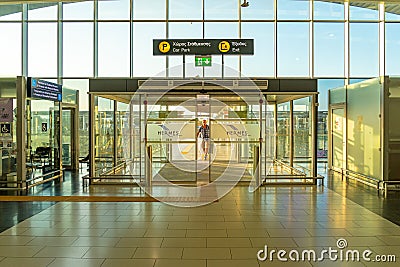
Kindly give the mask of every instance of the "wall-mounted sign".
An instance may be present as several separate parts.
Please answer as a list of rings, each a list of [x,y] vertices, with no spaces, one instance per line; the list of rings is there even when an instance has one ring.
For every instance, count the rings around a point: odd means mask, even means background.
[[[212,60],[210,55],[206,56],[195,56],[195,66],[198,67],[208,67],[212,65]]]
[[[55,101],[59,102],[62,101],[62,85],[34,78],[28,77],[27,80],[27,97],[34,98],[36,98],[48,100]]]
[[[43,122],[42,125],[42,132],[47,132],[48,128],[48,124],[45,122]]]
[[[0,122],[13,122],[13,99],[11,98],[0,98]]]
[[[242,55],[254,55],[254,39],[163,39],[153,39],[153,55],[211,55],[215,54]]]
[[[0,124],[0,129],[2,134],[10,134],[11,132],[11,124]]]

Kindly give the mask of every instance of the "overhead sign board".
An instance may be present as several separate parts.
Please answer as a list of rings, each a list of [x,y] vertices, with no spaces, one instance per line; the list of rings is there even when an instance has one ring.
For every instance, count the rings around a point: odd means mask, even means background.
[[[34,78],[28,77],[27,82],[27,96],[31,98],[36,98],[48,100],[61,102],[62,100],[62,85]]]
[[[233,55],[254,55],[254,39],[154,39],[153,42],[153,55],[218,55],[222,54]]]
[[[212,61],[211,56],[195,56],[195,66],[198,67],[210,67],[212,65]]]

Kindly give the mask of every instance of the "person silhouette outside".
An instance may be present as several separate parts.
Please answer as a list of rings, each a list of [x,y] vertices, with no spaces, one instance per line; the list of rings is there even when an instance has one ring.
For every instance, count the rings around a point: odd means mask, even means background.
[[[210,138],[210,128],[208,124],[207,126],[207,120],[203,120],[202,123],[202,124],[199,128],[198,132],[197,133],[197,139],[200,134],[201,134],[202,139],[201,146],[203,152],[204,158],[204,160],[207,160],[208,152],[209,152]]]

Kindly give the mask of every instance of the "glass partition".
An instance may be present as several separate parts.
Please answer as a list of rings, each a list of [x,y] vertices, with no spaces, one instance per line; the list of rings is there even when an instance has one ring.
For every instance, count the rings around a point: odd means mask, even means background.
[[[110,175],[122,183],[127,179],[136,182],[147,182],[149,178],[154,185],[163,184],[167,181],[184,185],[189,184],[205,185],[218,179],[228,170],[233,173],[231,177],[225,177],[232,181],[240,177],[240,181],[252,181],[254,171],[254,151],[257,146],[261,147],[260,156],[262,179],[267,178],[269,182],[285,182],[288,176],[297,177],[286,181],[295,182],[298,177],[304,177],[304,183],[314,183],[308,177],[316,175],[314,168],[313,139],[312,134],[316,132],[313,121],[313,96],[308,94],[295,96],[275,95],[268,98],[273,102],[261,102],[259,97],[248,96],[244,99],[236,95],[202,94],[181,94],[171,93],[158,97],[152,94],[136,93],[129,103],[121,99],[129,100],[131,96],[117,95],[94,96],[95,138],[95,171],[93,175],[106,177]],[[203,140],[200,129],[204,119],[209,127],[209,136],[208,151],[203,149]],[[126,172],[116,171],[116,166],[128,159]],[[151,146],[151,162],[147,158],[147,150]],[[275,158],[287,164],[276,163]],[[151,170],[150,176],[146,175]]]
[[[332,134],[332,148],[331,152],[332,158],[332,167],[340,169],[346,168],[345,161],[346,160],[345,155],[345,118],[345,113],[343,108],[332,109],[332,120],[331,124]]]
[[[128,115],[129,113],[128,104],[121,102],[117,102],[117,109],[115,114],[116,124],[116,138],[117,160],[116,165],[125,162],[125,158],[124,155],[125,153],[129,155],[131,154],[130,151],[130,147],[129,143],[125,143],[123,139],[123,135],[125,134],[129,134],[129,119]],[[126,150],[128,151],[123,151]]]
[[[397,166],[400,161],[400,125],[398,117],[398,114],[400,114],[400,78],[396,77],[390,77],[388,92],[389,90],[388,107],[388,122],[387,129],[388,140],[387,144],[388,152],[388,176],[387,174],[389,180],[399,180],[400,174],[400,168]]]
[[[65,110],[65,108],[62,112],[62,160],[63,166],[71,166],[72,164],[72,148],[71,144],[73,144],[73,140],[72,139],[73,137],[72,133],[73,123],[72,125],[73,111],[71,110]]]
[[[0,150],[1,154],[0,167],[0,181],[7,181],[10,176],[16,176],[17,145],[16,140],[16,102],[15,98],[1,97],[0,100]],[[8,185],[0,183],[0,187],[5,187]],[[0,81],[0,88],[5,84]]]
[[[195,182],[197,176],[196,169],[199,164],[196,160],[197,159],[196,136],[196,99],[192,97],[169,96],[161,99],[155,99],[147,98],[149,104],[147,106],[147,124],[146,128],[147,134],[147,145],[151,146],[153,159],[152,163],[153,179],[156,183],[165,180],[175,182]]]
[[[312,167],[312,129],[311,125],[312,121],[311,104],[311,97],[307,97],[299,99],[293,101],[293,145],[294,143],[293,152],[293,164],[297,166],[301,166],[304,172],[310,175],[310,171]]]
[[[347,86],[348,93],[347,110],[347,149],[348,153],[347,158],[348,169],[369,176],[380,179],[380,120],[378,114],[380,114],[380,101],[376,101],[380,98],[381,86],[380,79],[376,78],[359,83]]]
[[[94,113],[95,120],[95,163],[96,175],[99,175],[108,171],[112,169],[114,165],[114,101],[106,98],[95,96],[95,115]]]
[[[266,140],[263,144],[264,148],[261,152],[262,173],[265,177],[269,173],[271,164],[273,163],[273,159],[275,159],[276,145],[276,140],[275,117],[275,103],[265,103],[263,113],[264,111],[263,120],[264,122],[262,126],[262,130],[264,133],[263,140]]]
[[[290,102],[286,102],[277,105],[277,159],[287,163],[289,163],[290,159]]]
[[[344,103],[346,102],[346,88],[344,87],[338,87],[340,88],[335,88],[330,90],[329,93],[329,104],[333,104]]]
[[[60,166],[60,103],[46,100],[39,100],[33,99],[31,100],[27,100],[27,152],[26,154],[27,158],[28,174],[32,173],[35,175],[39,173],[44,174],[55,170],[59,170]]]

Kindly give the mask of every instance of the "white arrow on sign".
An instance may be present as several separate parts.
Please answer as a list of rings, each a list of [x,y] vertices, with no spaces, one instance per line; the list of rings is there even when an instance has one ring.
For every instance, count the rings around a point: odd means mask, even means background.
[[[207,58],[204,62],[208,65],[209,64],[209,60]]]

